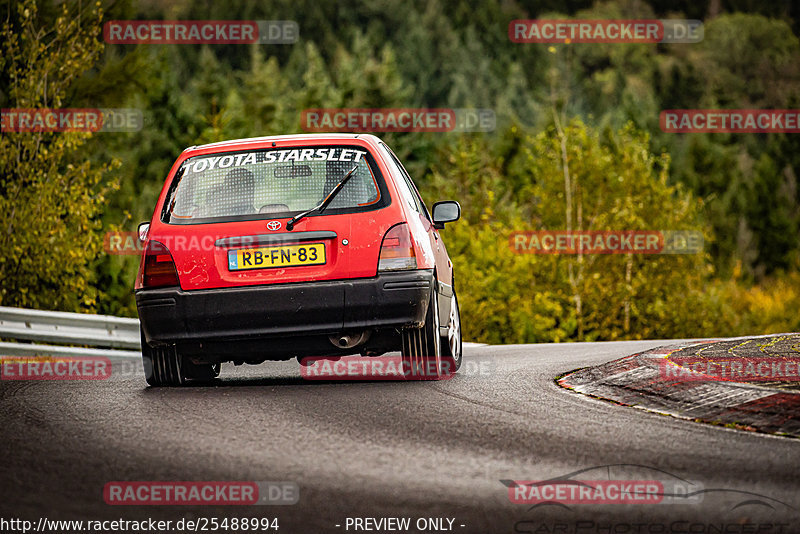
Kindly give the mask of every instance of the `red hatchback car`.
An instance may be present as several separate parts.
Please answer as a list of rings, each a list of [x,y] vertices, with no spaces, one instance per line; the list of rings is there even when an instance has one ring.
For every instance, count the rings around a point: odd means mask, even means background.
[[[177,385],[216,378],[222,361],[251,364],[309,356],[332,358],[355,354],[374,356],[399,350],[407,378],[440,378],[459,369],[462,357],[461,326],[452,265],[438,230],[460,217],[460,205],[454,201],[436,202],[429,213],[411,179],[393,151],[373,135],[331,134],[275,136],[215,143],[186,149],[172,166],[150,222],[141,224],[138,232],[145,246],[134,292],[141,324],[143,365],[149,385]],[[408,370],[424,368],[434,372],[415,373]]]

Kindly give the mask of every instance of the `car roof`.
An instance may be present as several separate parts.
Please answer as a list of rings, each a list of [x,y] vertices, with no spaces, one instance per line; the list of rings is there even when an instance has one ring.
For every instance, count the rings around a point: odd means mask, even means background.
[[[379,138],[371,134],[333,133],[327,134],[299,134],[268,136],[238,139],[218,142],[185,148],[184,152],[205,152],[216,149],[234,149],[245,146],[250,147],[267,144],[273,142],[287,142],[291,145],[301,144],[305,142],[322,140],[331,142],[344,141],[351,141],[357,139],[365,141],[369,144],[376,146],[381,142]]]

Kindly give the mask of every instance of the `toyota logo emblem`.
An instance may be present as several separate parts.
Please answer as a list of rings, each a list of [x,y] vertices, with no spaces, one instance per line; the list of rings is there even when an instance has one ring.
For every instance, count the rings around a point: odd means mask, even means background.
[[[274,231],[278,230],[281,228],[282,224],[280,221],[274,220],[273,221],[269,221],[266,225],[267,229]]]

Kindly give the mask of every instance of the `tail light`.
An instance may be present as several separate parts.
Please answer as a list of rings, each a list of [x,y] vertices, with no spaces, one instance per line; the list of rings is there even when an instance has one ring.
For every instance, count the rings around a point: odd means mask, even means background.
[[[170,286],[179,286],[179,282],[177,272],[173,258],[169,250],[160,242],[151,240],[148,245],[146,251],[143,265],[142,282],[142,287],[146,289]]]
[[[401,223],[389,229],[383,238],[381,246],[378,271],[388,271],[416,269],[417,265],[416,256],[410,231],[406,223]]]

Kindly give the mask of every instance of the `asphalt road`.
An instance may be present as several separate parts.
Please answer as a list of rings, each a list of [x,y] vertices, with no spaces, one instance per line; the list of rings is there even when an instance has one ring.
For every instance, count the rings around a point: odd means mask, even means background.
[[[559,374],[668,343],[666,341],[467,347],[463,371],[452,379],[435,383],[369,382],[304,382],[295,362],[224,368],[216,387],[146,388],[139,363],[117,359],[111,379],[98,381],[2,381],[0,389],[0,518],[101,520],[260,517],[278,517],[281,534],[305,532],[355,532],[347,526],[347,517],[411,517],[413,533],[418,518],[453,518],[452,531],[461,533],[526,532],[716,532],[748,532],[743,521],[761,525],[754,532],[800,532],[800,441],[689,422],[596,400],[559,388],[552,380]],[[294,481],[300,487],[299,503],[287,506],[110,506],[103,499],[103,486],[110,481]],[[586,469],[572,479],[683,480],[702,490],[692,500],[673,503],[597,504],[553,503],[536,505],[513,503],[502,480],[544,480]]]

